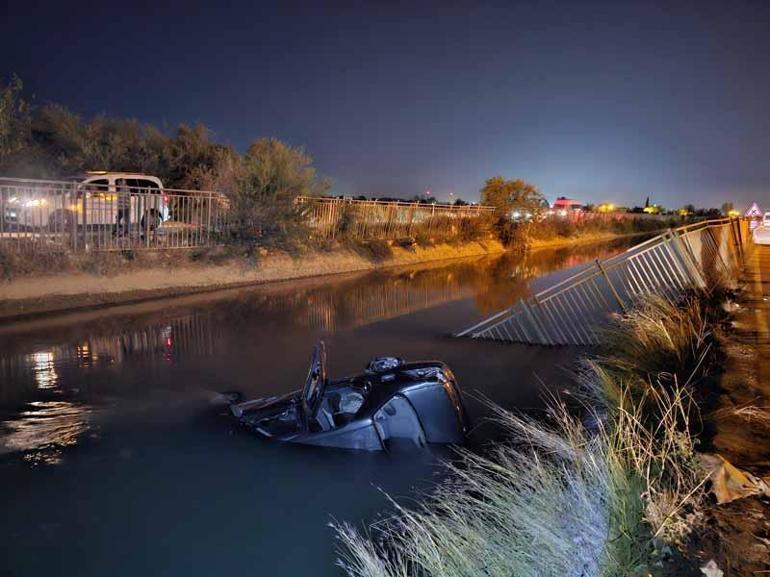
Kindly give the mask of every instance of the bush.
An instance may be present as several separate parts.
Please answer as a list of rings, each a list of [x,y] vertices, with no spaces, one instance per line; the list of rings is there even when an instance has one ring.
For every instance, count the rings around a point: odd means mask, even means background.
[[[494,217],[490,214],[485,214],[474,217],[460,219],[458,226],[457,239],[461,242],[468,242],[482,240],[488,237],[494,223]]]
[[[435,246],[434,239],[426,232],[421,231],[416,233],[415,238],[415,243],[422,248],[429,248]]]
[[[72,264],[71,254],[64,252],[36,252],[29,250],[20,250],[9,247],[5,247],[0,244],[0,279],[8,281],[21,277],[35,274],[40,275],[54,273],[69,269]]]
[[[311,158],[301,149],[292,147],[275,139],[261,139],[250,146],[244,158],[238,189],[232,195],[236,218],[236,241],[251,246],[258,242],[276,245],[290,245],[305,242],[310,235],[296,201],[299,196],[314,196],[322,194],[328,185],[316,177]]]
[[[372,258],[376,261],[383,261],[392,258],[393,254],[391,246],[387,240],[379,239],[376,239],[369,241],[364,245],[368,250]]]

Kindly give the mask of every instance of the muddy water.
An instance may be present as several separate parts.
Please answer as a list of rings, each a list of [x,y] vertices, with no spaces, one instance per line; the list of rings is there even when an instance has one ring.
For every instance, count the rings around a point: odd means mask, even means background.
[[[358,373],[372,356],[391,354],[414,360],[436,358],[446,361],[455,371],[465,391],[488,397],[507,407],[534,408],[541,406],[543,393],[557,391],[569,378],[569,367],[578,351],[452,339],[447,336],[586,262],[622,250],[622,244],[606,245],[536,252],[525,257],[505,256],[314,281],[295,282],[156,302],[0,326],[0,575],[132,576],[247,575],[335,575],[333,535],[327,524],[332,518],[358,523],[370,522],[388,506],[380,490],[407,500],[440,478],[443,447],[372,454],[270,444],[233,427],[210,402],[216,391],[239,389],[249,397],[285,393],[302,384],[313,343],[326,340],[331,376]],[[469,411],[478,417],[479,404],[470,399]]]

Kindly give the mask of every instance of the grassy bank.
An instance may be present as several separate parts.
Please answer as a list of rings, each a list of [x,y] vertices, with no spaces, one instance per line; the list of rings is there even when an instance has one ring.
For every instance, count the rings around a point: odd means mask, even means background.
[[[699,407],[712,375],[720,369],[721,353],[717,331],[725,316],[718,295],[692,294],[676,306],[654,298],[619,319],[606,334],[607,347],[598,355],[584,361],[579,371],[579,386],[562,401],[554,402],[549,414],[539,419],[496,409],[497,421],[505,428],[508,440],[480,454],[464,450],[450,467],[450,478],[419,506],[406,508],[394,503],[395,515],[389,523],[379,526],[375,534],[361,533],[345,523],[336,527],[341,541],[340,563],[351,577],[516,575],[521,576],[576,576],[684,575],[697,573],[697,559],[685,559],[693,535],[700,530],[710,477],[696,450],[701,432]]]
[[[548,248],[558,248],[566,246],[572,246],[599,243],[622,238],[633,238],[638,237],[642,240],[661,231],[659,230],[646,231],[627,233],[603,232],[587,232],[567,237],[558,236],[554,237],[539,239],[534,239],[529,242],[528,249],[533,250]]]
[[[278,281],[370,270],[450,259],[480,256],[504,252],[504,248],[499,242],[485,241],[450,245],[440,244],[428,247],[414,246],[341,246],[291,254],[284,251],[263,252],[245,256],[222,249],[194,252],[166,251],[128,254],[112,253],[96,253],[88,255],[60,255],[46,259],[28,259],[29,269],[8,281],[0,282],[0,318],[120,303]]]

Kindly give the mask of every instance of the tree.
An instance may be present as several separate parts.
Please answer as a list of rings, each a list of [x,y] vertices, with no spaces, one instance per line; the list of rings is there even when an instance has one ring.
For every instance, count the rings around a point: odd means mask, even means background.
[[[29,146],[31,118],[30,107],[22,97],[23,85],[20,79],[14,75],[8,85],[4,86],[0,85],[0,167],[5,168],[7,163],[16,155]]]
[[[535,214],[547,206],[547,202],[544,197],[535,186],[520,179],[506,180],[501,176],[496,176],[487,180],[480,192],[481,196],[481,204],[495,207],[502,216],[508,217],[514,209],[521,209],[529,211]]]
[[[312,164],[312,159],[303,149],[294,147],[275,139],[260,139],[252,144],[244,155],[242,173],[238,189],[233,196],[241,225],[242,240],[252,240],[264,235],[279,241],[291,240],[301,226],[299,215],[300,206],[296,201],[299,196],[320,196],[329,188],[327,181],[318,178]]]

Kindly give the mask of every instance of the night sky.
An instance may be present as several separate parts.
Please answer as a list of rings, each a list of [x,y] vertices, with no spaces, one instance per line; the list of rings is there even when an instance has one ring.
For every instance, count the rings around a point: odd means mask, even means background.
[[[646,196],[671,208],[687,203],[718,206],[724,201],[770,200],[770,2],[678,3],[571,2],[503,3],[329,3],[189,2],[37,2],[27,0],[5,4],[0,11],[0,77],[18,74],[39,102],[56,101],[85,116],[101,113],[132,117],[170,128],[182,122],[208,124],[216,138],[242,150],[258,137],[273,136],[307,148],[321,173],[332,178],[334,193],[409,196],[429,189],[441,200],[453,194],[474,201],[485,178],[498,174],[530,180],[550,198],[567,194],[585,201],[642,204]]]

